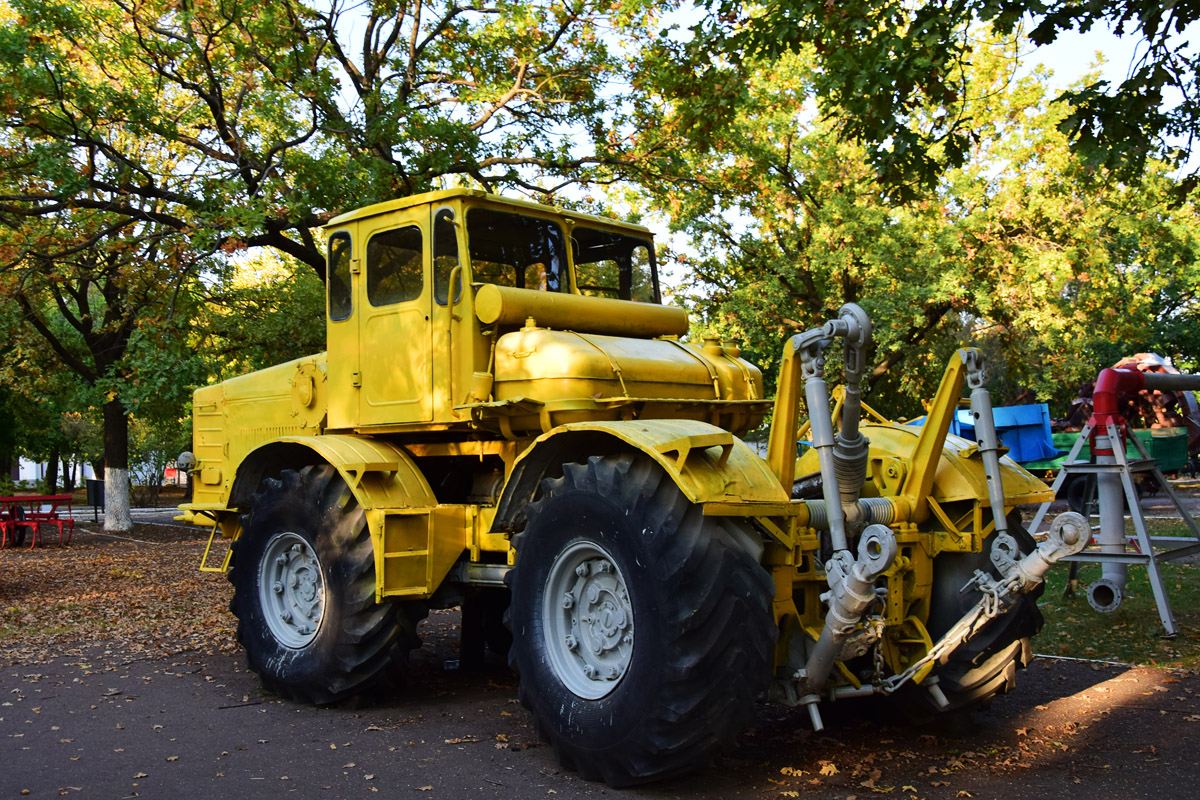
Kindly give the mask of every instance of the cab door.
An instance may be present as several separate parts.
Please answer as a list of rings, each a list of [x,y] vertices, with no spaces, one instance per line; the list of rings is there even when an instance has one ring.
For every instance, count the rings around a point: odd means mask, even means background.
[[[430,314],[433,295],[430,278],[431,261],[428,231],[428,210],[423,208],[390,213],[361,221],[359,231],[363,262],[358,320],[360,381],[358,410],[359,424],[366,426],[427,422],[433,418]]]

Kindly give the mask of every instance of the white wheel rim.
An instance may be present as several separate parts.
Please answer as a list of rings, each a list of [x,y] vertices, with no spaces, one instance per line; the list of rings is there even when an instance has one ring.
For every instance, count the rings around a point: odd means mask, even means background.
[[[542,611],[549,663],[556,676],[571,692],[584,699],[599,699],[611,693],[628,671],[634,647],[634,615],[625,581],[610,553],[593,543],[580,541],[570,545],[556,558],[548,573]]]
[[[311,643],[316,636],[322,622],[325,605],[325,586],[323,572],[315,551],[305,539],[293,532],[282,532],[274,535],[267,543],[259,567],[259,595],[267,626],[277,641],[289,648],[300,649]]]

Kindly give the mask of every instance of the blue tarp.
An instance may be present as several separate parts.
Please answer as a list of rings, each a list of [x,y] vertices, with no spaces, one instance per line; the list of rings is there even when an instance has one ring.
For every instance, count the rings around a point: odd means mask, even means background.
[[[1009,456],[1019,463],[1054,458],[1064,453],[1054,447],[1051,431],[1049,411],[1046,404],[993,407],[993,416],[998,436],[1005,447],[1009,448]],[[973,414],[970,409],[959,409],[951,420],[950,433],[975,441],[975,430]],[[915,425],[924,425],[924,417],[909,423]]]

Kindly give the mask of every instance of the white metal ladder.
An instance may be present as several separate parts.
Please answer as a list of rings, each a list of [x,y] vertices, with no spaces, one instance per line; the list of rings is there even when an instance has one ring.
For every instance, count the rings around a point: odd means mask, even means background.
[[[1103,473],[1116,473],[1120,476],[1135,534],[1126,538],[1134,540],[1139,552],[1111,553],[1097,552],[1092,545],[1082,553],[1062,559],[1071,562],[1109,562],[1145,565],[1163,626],[1168,636],[1174,636],[1179,632],[1158,566],[1159,562],[1175,560],[1200,552],[1200,528],[1185,508],[1142,442],[1126,424],[1125,431],[1142,458],[1129,461],[1117,425],[1110,423],[1104,427],[1113,445],[1115,464],[1100,464],[1077,461],[1079,453],[1095,426],[1090,421],[1081,432],[1052,485],[1052,490],[1056,495],[1069,475],[1093,476]],[[1193,537],[1155,537],[1149,535],[1132,476],[1149,473],[1170,499],[1191,532]],[[1031,534],[1036,533],[1050,506],[1050,501],[1040,507],[1029,528]],[[1088,510],[1085,498],[1084,511]]]

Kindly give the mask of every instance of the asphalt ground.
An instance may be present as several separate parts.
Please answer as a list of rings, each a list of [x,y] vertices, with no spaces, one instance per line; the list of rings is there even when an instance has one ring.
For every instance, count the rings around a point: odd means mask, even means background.
[[[1194,747],[1200,739],[1200,676],[1148,668],[1040,658],[1018,677],[1018,688],[954,729],[912,725],[888,705],[874,700],[849,700],[822,707],[827,731],[813,734],[806,713],[764,704],[736,748],[687,778],[620,792],[560,769],[550,747],[537,740],[528,713],[516,703],[517,678],[497,660],[478,673],[457,669],[458,613],[434,612],[422,627],[424,646],[414,653],[407,687],[381,703],[314,708],[282,700],[262,689],[224,632],[207,641],[164,642],[162,653],[117,640],[68,643],[41,650],[0,646],[0,719],[0,797],[355,797],[383,793],[399,797],[578,797],[603,795],[658,798],[867,798],[879,793],[906,798],[1040,798],[1071,793],[1092,798],[1191,798],[1200,782]],[[164,528],[162,539],[150,546],[79,530],[80,544],[162,548],[196,546],[194,529]],[[142,522],[168,522],[168,512],[141,518]],[[1035,649],[1050,650],[1053,644],[1037,639]]]
[[[50,655],[0,670],[0,797],[354,797],[386,792],[389,796],[511,798],[515,796],[697,798],[763,797],[864,798],[878,793],[907,798],[1040,798],[1070,793],[1093,798],[1183,798],[1196,796],[1195,744],[1200,738],[1200,678],[1158,670],[1040,659],[1019,676],[1019,686],[959,731],[918,727],[890,718],[877,701],[848,701],[825,707],[826,733],[814,734],[804,713],[764,705],[737,748],[689,778],[618,792],[559,768],[549,747],[537,742],[529,716],[516,702],[517,679],[497,662],[477,673],[455,669],[457,612],[434,613],[424,627],[425,646],[414,654],[409,686],[382,704],[315,708],[282,700],[262,690],[237,652],[185,652],[162,656],[125,655],[117,643],[85,645],[68,655]]]

